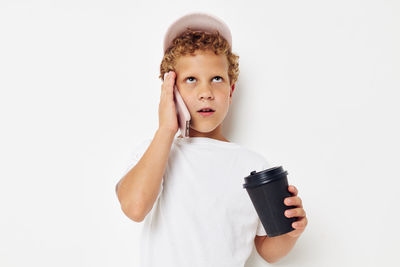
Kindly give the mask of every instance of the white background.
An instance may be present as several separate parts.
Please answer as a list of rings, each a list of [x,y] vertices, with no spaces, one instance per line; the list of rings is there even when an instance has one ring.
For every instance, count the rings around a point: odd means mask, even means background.
[[[42,266],[97,266],[138,266],[139,239],[142,224],[131,221],[121,211],[114,187],[125,170],[134,147],[145,138],[152,138],[158,126],[158,107],[162,83],[158,77],[162,54],[163,35],[171,22],[189,12],[202,11],[217,15],[230,26],[233,37],[233,51],[240,56],[240,76],[233,95],[233,103],[224,123],[224,133],[229,140],[260,152],[275,165],[282,165],[289,173],[289,182],[297,186],[310,222],[291,252],[275,266],[392,266],[398,262],[399,240],[399,168],[400,12],[399,1],[342,0],[338,1],[158,1],[33,1],[1,0],[0,5],[0,180],[0,267]],[[246,266],[269,266],[254,250]]]

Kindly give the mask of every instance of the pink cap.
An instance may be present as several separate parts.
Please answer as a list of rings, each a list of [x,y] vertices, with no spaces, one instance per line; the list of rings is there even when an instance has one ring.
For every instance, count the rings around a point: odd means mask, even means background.
[[[217,17],[206,13],[197,12],[188,14],[174,21],[169,27],[164,37],[164,43],[163,47],[165,52],[172,43],[175,37],[179,36],[181,34],[189,28],[195,31],[202,31],[210,33],[215,33],[217,30],[223,38],[228,42],[230,47],[232,48],[232,38],[230,30],[226,23]]]

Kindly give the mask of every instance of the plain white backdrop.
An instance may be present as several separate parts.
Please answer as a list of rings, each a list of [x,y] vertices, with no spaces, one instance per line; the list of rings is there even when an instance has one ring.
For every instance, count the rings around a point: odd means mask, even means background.
[[[297,187],[310,223],[289,254],[275,266],[393,266],[398,262],[399,240],[399,172],[400,8],[399,1],[370,1],[366,0],[312,1],[130,1],[113,0],[36,1],[2,0],[0,8],[0,267],[47,266],[79,266],[92,267],[139,266],[139,240],[142,224],[131,221],[122,213],[115,191],[115,185],[127,167],[134,147],[145,138],[152,138],[158,126],[158,107],[161,90],[159,75],[163,36],[170,23],[184,14],[197,11],[208,12],[222,18],[231,28],[233,39],[233,51],[240,56],[240,75],[233,96],[233,103],[224,123],[224,133],[230,141],[246,146],[264,155],[273,164],[283,166],[289,173],[289,182]],[[270,265],[254,251],[245,267],[258,267]]]

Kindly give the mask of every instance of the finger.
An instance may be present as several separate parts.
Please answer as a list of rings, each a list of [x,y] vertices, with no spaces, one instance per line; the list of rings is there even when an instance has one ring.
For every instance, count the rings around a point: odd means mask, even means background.
[[[290,206],[297,206],[302,207],[302,201],[300,197],[296,196],[292,197],[289,197],[285,198],[284,203],[285,205]]]
[[[303,218],[293,223],[292,222],[292,227],[296,229],[303,229],[307,226],[308,222],[307,217],[305,217]]]
[[[167,86],[168,90],[167,91],[172,94],[173,89],[174,91],[175,79],[175,73],[174,71],[170,71],[167,77]]]
[[[169,72],[169,76],[171,77],[175,77],[176,73],[172,70],[170,71]]]
[[[293,209],[289,209],[285,211],[285,216],[289,218],[294,217],[305,217],[306,215],[305,210],[302,208],[297,208]]]
[[[165,79],[163,84],[162,85],[162,90],[164,93],[165,94],[169,96],[167,97],[172,97],[173,93],[173,87],[174,81],[172,72],[174,71],[170,71],[164,74]]]
[[[297,195],[298,194],[298,190],[297,189],[294,185],[290,185],[288,188],[288,189],[293,195]]]
[[[173,71],[169,71],[169,73],[167,79],[170,84],[173,84],[175,81],[175,72]]]
[[[162,92],[163,90],[164,92],[167,87],[166,86],[169,75],[170,72],[166,72],[165,74],[164,72],[164,76],[163,83],[161,85]]]

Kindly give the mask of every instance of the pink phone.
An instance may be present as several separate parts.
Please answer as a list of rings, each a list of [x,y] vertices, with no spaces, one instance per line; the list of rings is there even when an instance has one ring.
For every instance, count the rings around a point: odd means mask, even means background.
[[[189,133],[191,118],[189,111],[186,106],[183,99],[180,94],[175,84],[174,87],[174,98],[176,109],[180,131],[182,135],[185,139],[189,137]]]

